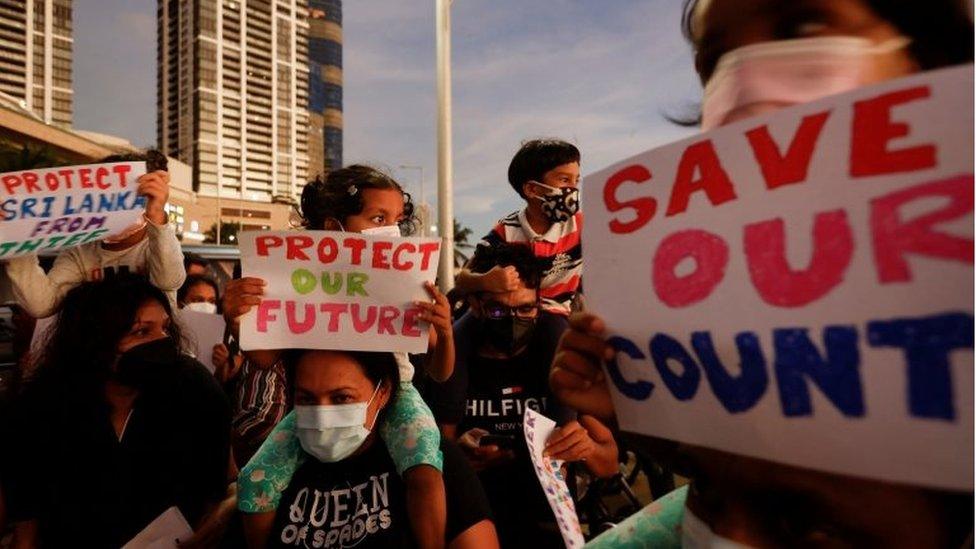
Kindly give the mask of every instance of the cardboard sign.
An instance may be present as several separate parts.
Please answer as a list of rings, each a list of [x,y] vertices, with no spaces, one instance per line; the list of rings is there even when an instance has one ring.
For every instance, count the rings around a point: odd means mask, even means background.
[[[189,338],[194,358],[206,367],[212,373],[216,370],[212,360],[213,349],[218,343],[222,343],[226,325],[222,315],[195,311],[184,309],[175,311],[179,323],[186,329],[186,334]]]
[[[973,489],[973,67],[966,66],[921,74],[742,121],[635,156],[589,176],[582,188],[588,227],[583,232],[588,304],[606,320],[618,358],[606,365],[620,426],[625,430],[809,468],[876,479],[964,490]]]
[[[546,443],[556,426],[555,422],[533,410],[526,408],[523,420],[524,435],[535,471],[552,510],[567,548],[581,548],[585,542],[573,501],[561,469],[563,461],[542,456]]]
[[[183,515],[176,506],[169,508],[156,518],[121,549],[177,549],[179,540],[186,541],[192,537],[193,531]]]
[[[436,278],[440,240],[428,238],[400,238],[327,231],[253,231],[242,233],[240,243],[243,276],[262,278],[267,282],[263,302],[241,319],[241,346],[243,350],[293,348],[383,351],[426,352],[428,337],[427,324],[416,319],[421,310],[413,305],[413,301],[431,301],[423,284]]]
[[[146,162],[124,162],[0,173],[0,260],[42,251],[61,250],[100,240],[118,233],[138,221],[143,214],[146,198],[137,195],[137,179],[146,173]]]

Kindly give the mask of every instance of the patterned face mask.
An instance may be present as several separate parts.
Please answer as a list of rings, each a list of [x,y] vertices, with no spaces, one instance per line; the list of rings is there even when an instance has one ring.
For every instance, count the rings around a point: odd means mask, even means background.
[[[529,181],[533,184],[543,188],[549,191],[545,196],[537,197],[541,202],[542,210],[547,219],[553,223],[559,223],[566,222],[578,212],[579,208],[579,189],[572,187],[563,187],[559,188],[551,187],[535,181]]]

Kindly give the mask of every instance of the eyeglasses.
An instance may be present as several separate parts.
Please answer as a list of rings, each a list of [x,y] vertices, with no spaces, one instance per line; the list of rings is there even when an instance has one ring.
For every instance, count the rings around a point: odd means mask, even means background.
[[[527,320],[537,318],[539,311],[539,306],[537,303],[531,304],[525,304],[514,307],[510,307],[496,302],[487,302],[482,307],[485,314],[489,319],[497,320],[513,316],[517,318]]]

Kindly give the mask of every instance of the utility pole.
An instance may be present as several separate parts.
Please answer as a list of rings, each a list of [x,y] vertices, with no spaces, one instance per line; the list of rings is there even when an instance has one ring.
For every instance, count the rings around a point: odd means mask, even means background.
[[[436,63],[437,69],[437,137],[438,183],[438,232],[441,238],[441,251],[439,267],[440,290],[445,293],[454,287],[454,263],[452,180],[452,125],[451,102],[451,41],[450,10],[451,0],[435,0]]]

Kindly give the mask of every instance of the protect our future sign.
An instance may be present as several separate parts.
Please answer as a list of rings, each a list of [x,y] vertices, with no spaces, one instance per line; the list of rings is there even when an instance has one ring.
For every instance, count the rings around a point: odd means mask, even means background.
[[[241,347],[246,350],[261,349],[303,348],[426,353],[428,337],[427,324],[418,320],[419,309],[412,302],[431,300],[422,284],[436,278],[440,246],[438,238],[401,238],[328,231],[249,231],[241,234],[239,242],[244,275],[264,279],[267,284],[262,302],[241,319]]]
[[[96,241],[120,232],[137,221],[143,215],[146,198],[137,194],[137,179],[147,172],[146,162],[123,162],[0,173],[0,260],[43,251],[61,250]]]
[[[584,235],[588,304],[606,320],[618,357],[606,365],[618,419],[623,430],[829,472],[935,487],[969,490],[973,489],[973,146],[973,67],[969,66],[925,73],[745,120],[634,156],[586,178],[582,191],[588,225]]]

